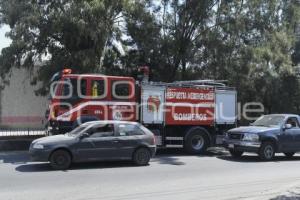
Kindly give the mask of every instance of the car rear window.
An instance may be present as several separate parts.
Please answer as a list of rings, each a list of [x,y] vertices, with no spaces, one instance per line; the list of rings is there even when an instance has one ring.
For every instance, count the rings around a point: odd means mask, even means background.
[[[137,126],[132,124],[119,124],[118,127],[118,135],[121,136],[130,136],[143,135],[145,134],[144,131]]]
[[[112,124],[107,124],[109,125],[97,125],[93,127],[88,131],[92,138],[93,137],[110,137],[114,136],[114,129]]]

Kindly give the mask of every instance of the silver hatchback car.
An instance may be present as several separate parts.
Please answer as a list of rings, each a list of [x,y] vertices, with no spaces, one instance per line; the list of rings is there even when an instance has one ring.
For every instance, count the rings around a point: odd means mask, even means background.
[[[46,137],[35,140],[31,144],[29,152],[33,161],[50,162],[52,168],[60,170],[66,169],[70,167],[71,163],[76,162],[119,160],[132,160],[137,165],[143,166],[148,164],[151,158],[155,155],[156,151],[155,137],[153,133],[145,127],[138,123],[134,122],[112,121],[94,121],[83,124],[72,131],[63,135],[59,135]]]

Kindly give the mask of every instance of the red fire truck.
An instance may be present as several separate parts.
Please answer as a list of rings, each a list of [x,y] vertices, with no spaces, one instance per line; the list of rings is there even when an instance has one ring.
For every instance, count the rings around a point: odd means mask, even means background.
[[[171,83],[155,82],[149,82],[149,69],[146,67],[141,68],[143,75],[137,80],[131,77],[110,76],[94,74],[72,74],[71,70],[67,69],[54,75],[52,79],[52,85],[51,90],[52,96],[49,107],[48,116],[48,130],[53,134],[60,134],[71,130],[80,124],[88,121],[99,120],[113,120],[138,121],[150,129],[156,136],[157,145],[161,147],[184,147],[187,152],[192,153],[202,153],[209,147],[218,144],[225,131],[236,126],[237,104],[237,94],[234,88],[227,87],[222,82],[209,80],[181,81]]]

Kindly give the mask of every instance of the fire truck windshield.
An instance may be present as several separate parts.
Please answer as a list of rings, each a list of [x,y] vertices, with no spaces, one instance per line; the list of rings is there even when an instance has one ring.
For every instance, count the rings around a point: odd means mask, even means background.
[[[62,84],[63,84],[62,90],[62,94],[61,95],[65,97],[74,97],[77,92],[76,93],[77,88],[76,85],[77,87],[76,81],[73,79],[65,79]]]
[[[86,81],[87,80],[83,79],[79,81],[75,78],[65,78],[62,82],[62,88],[60,96],[62,96],[64,100],[65,99],[77,99],[82,95],[86,95]]]

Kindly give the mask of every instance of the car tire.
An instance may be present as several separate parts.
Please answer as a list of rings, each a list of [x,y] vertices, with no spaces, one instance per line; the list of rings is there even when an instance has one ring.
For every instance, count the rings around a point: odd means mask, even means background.
[[[49,160],[50,162],[51,167],[55,170],[65,170],[69,168],[70,166],[72,161],[70,153],[65,150],[55,150],[51,155]]]
[[[244,152],[231,149],[229,151],[232,157],[236,158],[240,158],[243,154]]]
[[[209,139],[206,133],[206,131],[198,128],[196,129],[192,129],[189,131],[188,132],[185,138],[184,144],[184,148],[187,153],[192,154],[200,154],[206,152],[207,149],[209,145]]]
[[[263,142],[259,150],[259,155],[260,159],[265,161],[269,161],[273,159],[275,155],[275,146],[273,142]]]
[[[286,157],[291,158],[294,156],[295,152],[288,152],[284,153]]]
[[[133,155],[133,159],[132,157],[134,163],[139,166],[145,166],[149,164],[151,158],[151,154],[149,150],[146,148],[140,148],[136,150]]]

